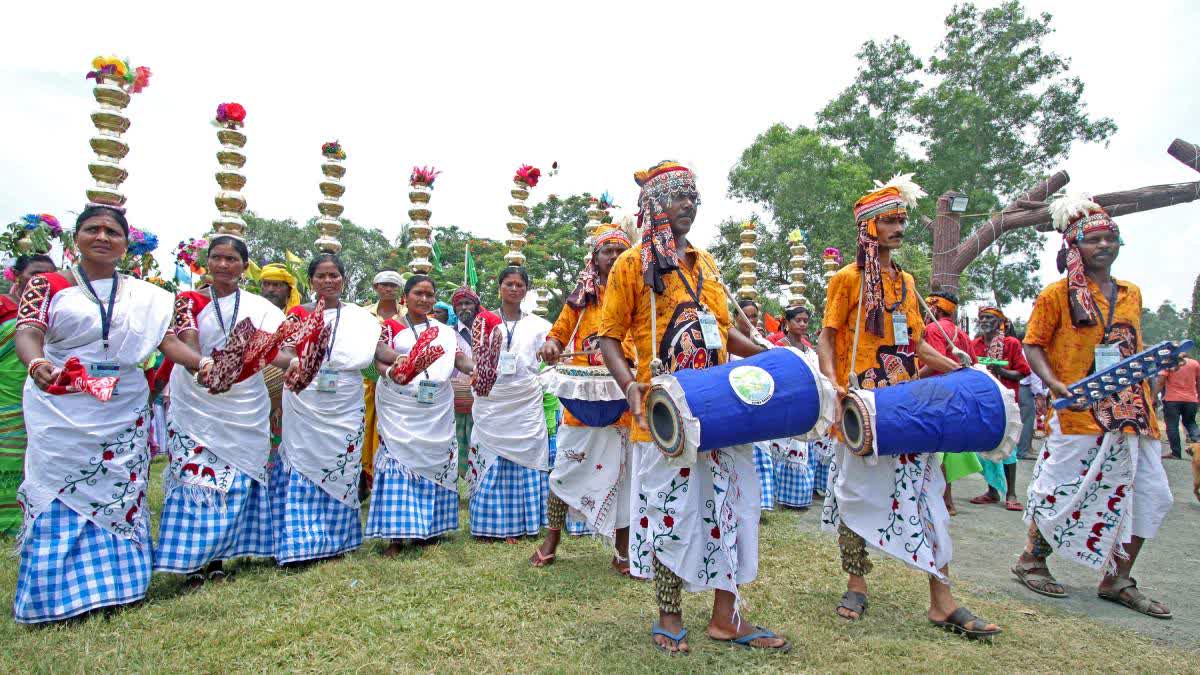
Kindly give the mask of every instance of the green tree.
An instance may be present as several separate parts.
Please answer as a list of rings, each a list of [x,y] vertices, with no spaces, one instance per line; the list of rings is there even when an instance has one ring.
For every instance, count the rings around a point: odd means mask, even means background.
[[[814,307],[823,307],[824,289],[821,283],[821,252],[831,245],[852,253],[857,235],[852,223],[851,205],[870,185],[868,166],[815,131],[801,126],[793,130],[782,124],[775,124],[757,137],[729,173],[730,195],[758,204],[768,211],[773,222],[759,226],[760,281],[767,280],[775,287],[759,287],[772,292],[786,281],[790,255],[786,242],[787,233],[798,228],[804,235],[809,249],[807,296]],[[727,275],[737,266],[740,230],[738,222],[728,221],[720,225],[718,240],[712,251]]]
[[[347,270],[345,300],[361,304],[373,297],[371,282],[376,272],[385,269],[393,247],[378,229],[361,227],[345,219],[341,219],[343,229],[339,237],[343,247],[339,255]],[[263,218],[248,211],[244,216],[247,223],[246,242],[252,256],[260,264],[283,261],[289,251],[306,262],[315,257],[313,241],[319,236],[315,217],[301,228],[291,219],[282,220]]]
[[[931,233],[919,216],[932,216],[935,196],[955,188],[969,195],[971,212],[990,212],[1027,187],[1066,157],[1073,142],[1103,142],[1114,133],[1117,125],[1107,118],[1091,119],[1083,101],[1084,83],[1069,72],[1069,60],[1044,48],[1044,40],[1052,31],[1050,14],[1028,15],[1018,2],[1012,1],[982,11],[970,2],[955,6],[945,21],[944,39],[926,65],[904,39],[868,40],[858,52],[859,66],[855,79],[818,113],[816,131],[775,125],[759,136],[730,172],[730,195],[752,201],[768,210],[783,230],[799,226],[809,235],[810,250],[832,245],[853,252],[850,205],[870,187],[868,177],[883,180],[897,173],[916,171],[918,180],[932,196],[919,206],[906,239],[919,247],[931,244]],[[1029,229],[1006,233],[966,270],[960,293],[964,299],[991,296],[1001,304],[1034,297],[1039,289],[1033,271],[1044,237]],[[821,186],[807,178],[828,170],[833,162],[845,170],[826,176]],[[983,219],[967,216],[963,224],[964,237]],[[913,159],[904,147],[922,147],[925,159]]]
[[[1155,312],[1144,307],[1142,314],[1142,330],[1144,343],[1148,346],[1166,340],[1182,340],[1188,336],[1189,328],[1189,311],[1181,311],[1169,300],[1165,300]]]
[[[1200,344],[1200,275],[1197,275],[1193,290],[1192,303],[1189,315],[1189,328],[1188,333],[1191,340],[1197,344]]]

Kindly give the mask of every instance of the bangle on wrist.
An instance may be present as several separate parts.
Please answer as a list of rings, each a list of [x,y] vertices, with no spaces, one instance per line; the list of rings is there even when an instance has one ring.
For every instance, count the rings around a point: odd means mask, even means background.
[[[39,368],[44,365],[52,365],[48,358],[39,357],[31,360],[28,365],[27,370],[27,374],[32,377],[34,373]]]
[[[629,395],[629,391],[631,387],[637,384],[636,378],[632,380],[625,386],[624,391],[625,396],[628,400]]]

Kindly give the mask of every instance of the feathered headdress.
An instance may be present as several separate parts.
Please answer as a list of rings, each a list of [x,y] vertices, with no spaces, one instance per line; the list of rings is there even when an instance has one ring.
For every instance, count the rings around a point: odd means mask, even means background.
[[[1069,194],[1052,201],[1049,207],[1054,228],[1063,235],[1063,245],[1057,255],[1056,263],[1059,273],[1066,272],[1068,281],[1068,300],[1072,323],[1076,327],[1094,326],[1099,322],[1099,311],[1087,286],[1082,257],[1078,245],[1085,235],[1093,231],[1110,230],[1119,235],[1119,228],[1102,207],[1085,194]]]
[[[858,230],[857,263],[862,273],[865,284],[864,293],[865,327],[868,332],[880,337],[884,336],[884,318],[882,281],[878,255],[878,231],[875,223],[878,218],[897,213],[907,213],[907,209],[915,206],[920,198],[926,196],[925,191],[912,180],[914,173],[897,175],[885,184],[875,180],[875,189],[859,199],[854,206],[854,215]]]

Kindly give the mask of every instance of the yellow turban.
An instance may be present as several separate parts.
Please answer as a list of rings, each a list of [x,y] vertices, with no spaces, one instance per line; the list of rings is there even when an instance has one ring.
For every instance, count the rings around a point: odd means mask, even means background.
[[[276,263],[273,263],[263,266],[259,282],[264,281],[280,282],[285,283],[291,288],[284,312],[289,311],[300,304],[301,300],[295,277],[281,264]]]

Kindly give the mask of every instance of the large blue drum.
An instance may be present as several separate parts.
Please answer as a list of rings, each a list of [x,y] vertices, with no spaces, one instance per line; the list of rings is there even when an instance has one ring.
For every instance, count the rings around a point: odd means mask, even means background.
[[[850,451],[859,457],[875,454],[886,456],[933,452],[979,452],[1006,455],[1016,442],[1021,430],[1019,409],[1012,393],[982,367],[958,369],[950,373],[873,390],[851,390],[843,401],[842,432]]]
[[[821,434],[831,422],[836,408],[836,392],[831,384],[793,348],[781,346],[748,358],[701,370],[683,370],[656,377],[646,402],[647,421],[656,444],[666,456],[677,457],[689,449],[701,452],[730,446],[804,435],[815,429]]]

